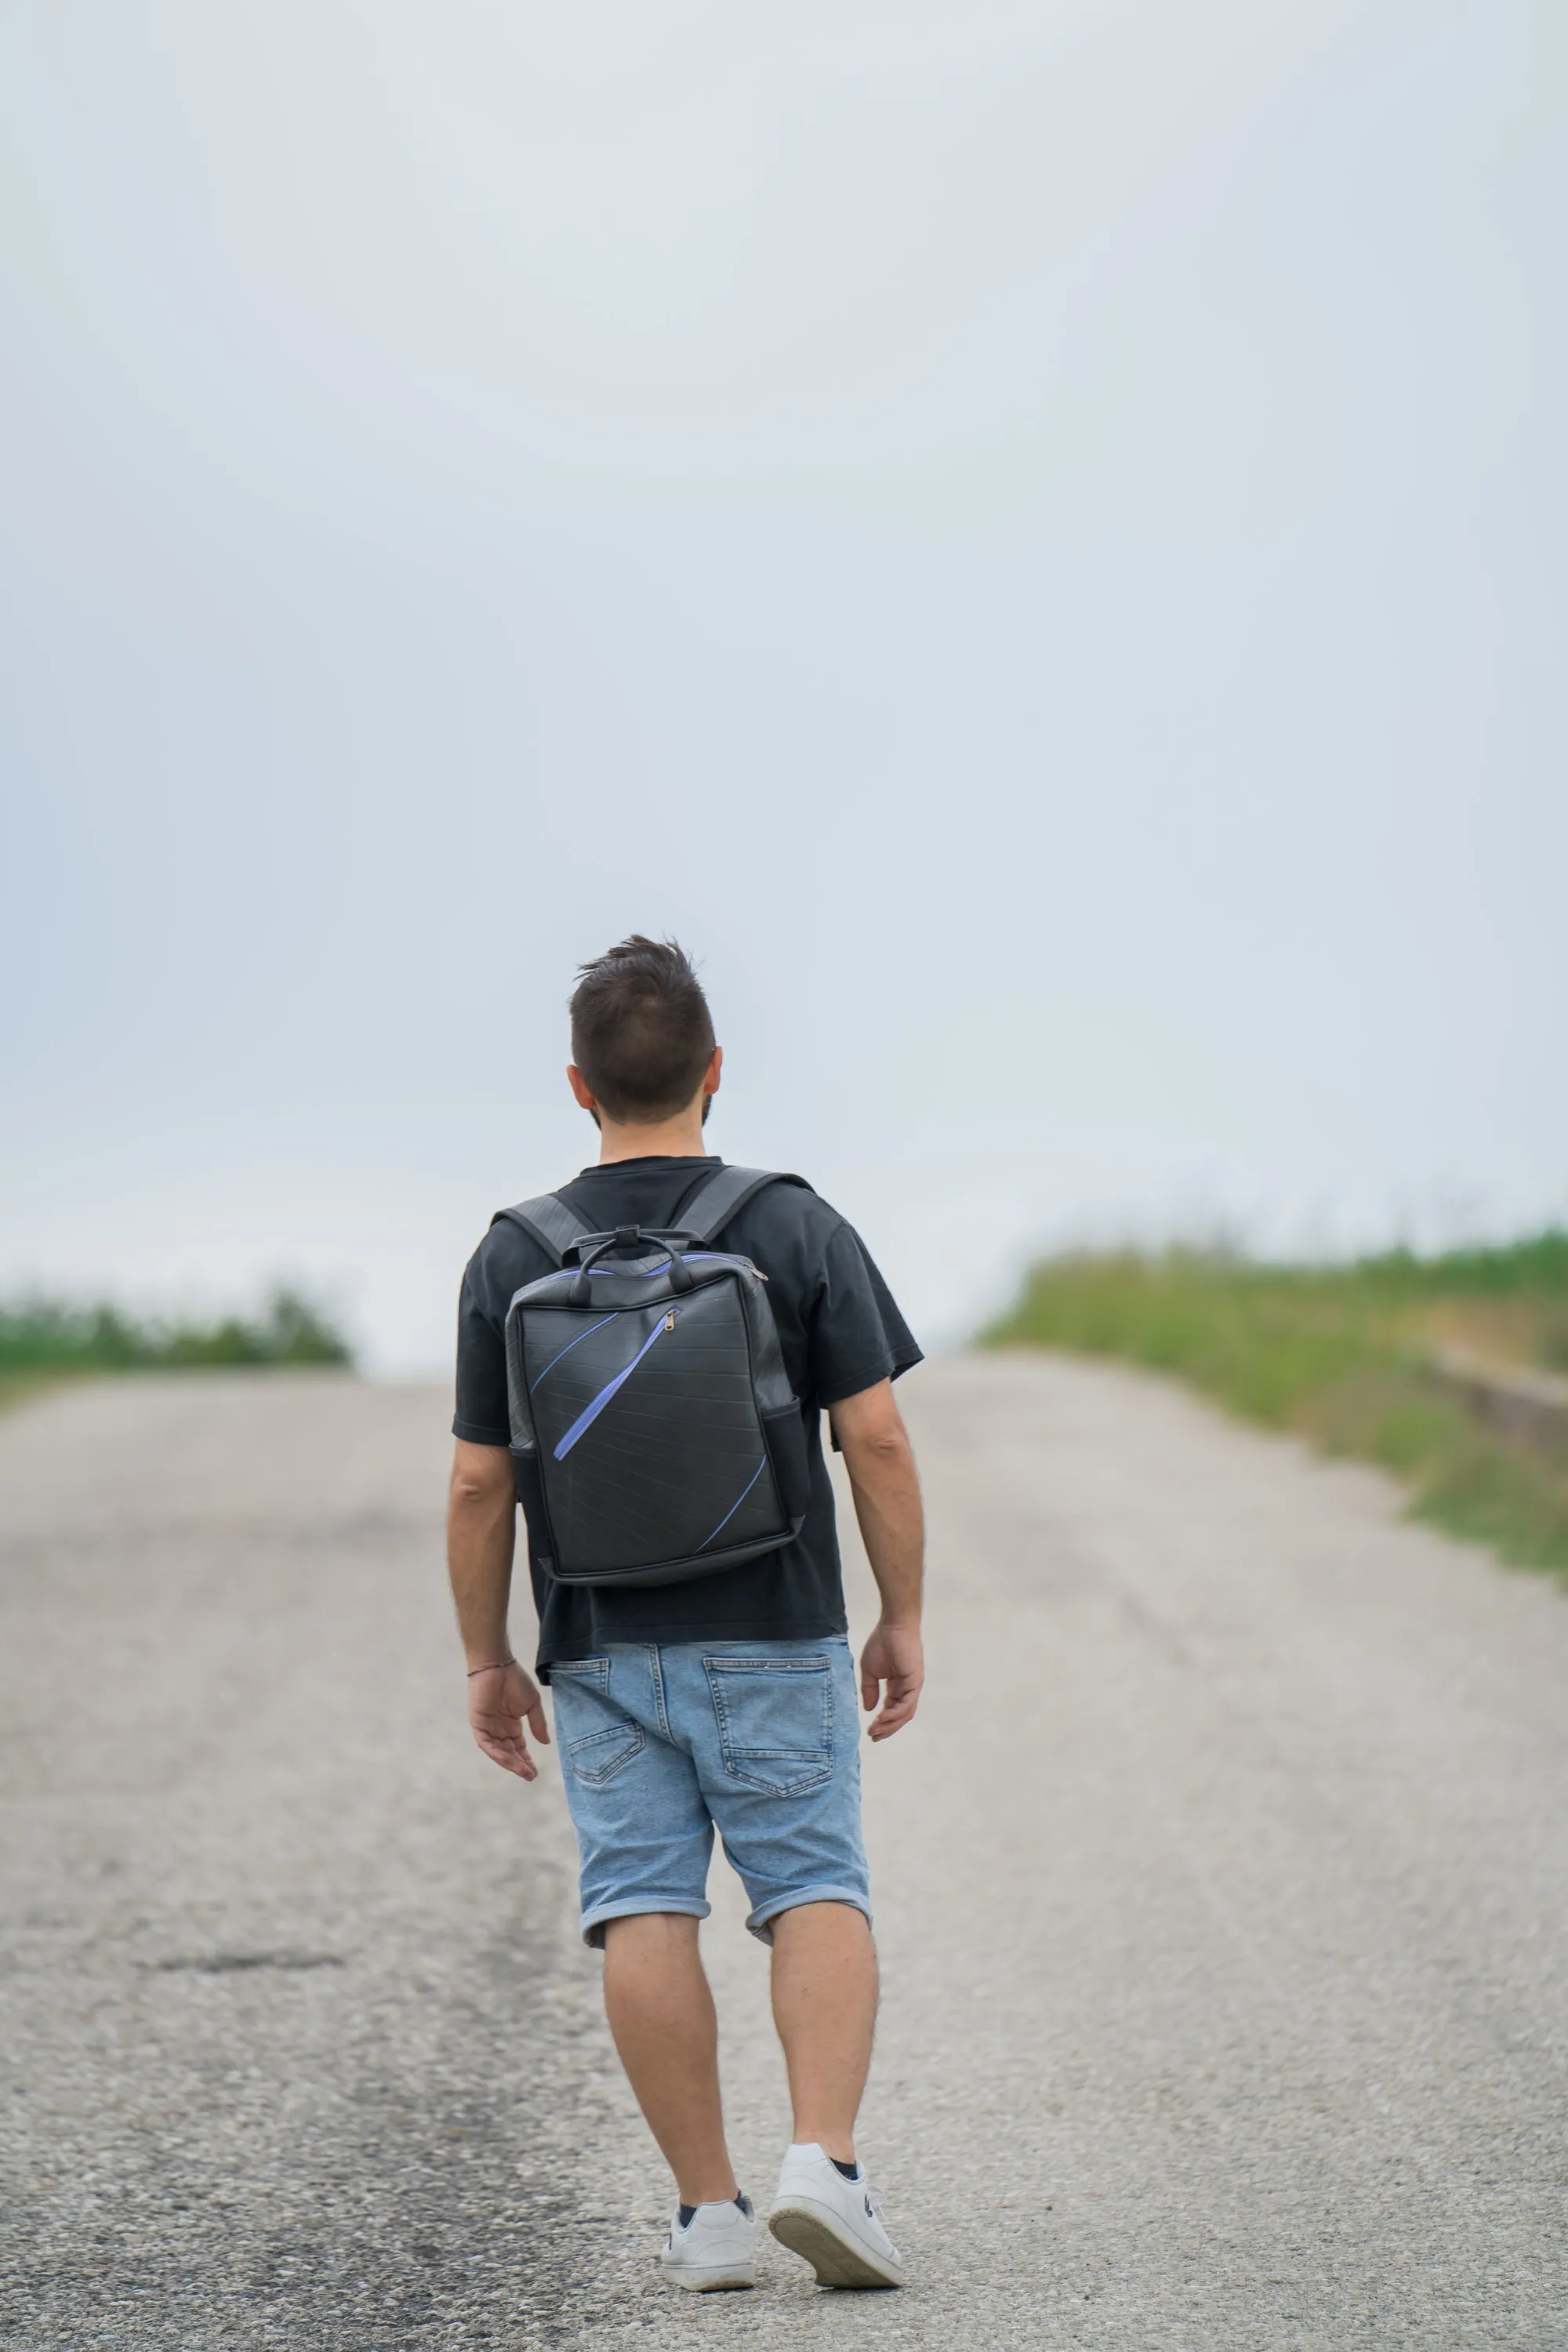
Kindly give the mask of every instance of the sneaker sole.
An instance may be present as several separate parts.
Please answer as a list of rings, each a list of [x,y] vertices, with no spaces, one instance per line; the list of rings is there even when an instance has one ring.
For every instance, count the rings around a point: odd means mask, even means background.
[[[753,2288],[756,2284],[755,2275],[743,2275],[738,2269],[717,2267],[710,2270],[689,2269],[660,2264],[660,2276],[669,2284],[685,2291],[706,2293],[747,2290]]]
[[[781,2205],[769,2215],[768,2227],[777,2242],[812,2264],[820,2286],[894,2288],[904,2285],[902,2270],[866,2251],[846,2235],[822,2208],[804,2202]]]

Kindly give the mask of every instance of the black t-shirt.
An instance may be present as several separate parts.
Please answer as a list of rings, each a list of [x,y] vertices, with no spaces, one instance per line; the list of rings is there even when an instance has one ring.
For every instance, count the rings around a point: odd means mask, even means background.
[[[799,1536],[788,1544],[713,1576],[668,1586],[625,1591],[561,1586],[529,1556],[540,1626],[539,1665],[596,1654],[607,1643],[810,1638],[843,1633],[847,1625],[831,1485],[821,1446],[821,1410],[916,1365],[922,1356],[879,1272],[852,1228],[823,1199],[797,1185],[776,1184],[754,1195],[724,1228],[717,1245],[752,1259],[764,1274],[785,1364],[805,1417],[811,1476],[810,1503]],[[503,1325],[515,1290],[553,1270],[543,1249],[510,1221],[491,1225],[465,1271],[459,1303],[455,1435],[473,1443],[505,1447],[510,1441]],[[560,1197],[592,1231],[668,1227],[699,1174],[724,1163],[702,1158],[652,1157],[592,1167],[560,1190]]]

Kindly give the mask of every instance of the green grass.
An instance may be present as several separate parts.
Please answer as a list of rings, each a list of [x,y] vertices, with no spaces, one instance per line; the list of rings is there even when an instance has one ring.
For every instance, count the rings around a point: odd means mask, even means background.
[[[203,1370],[250,1366],[349,1365],[353,1358],[346,1341],[317,1308],[291,1290],[275,1291],[262,1317],[251,1320],[232,1315],[212,1322],[142,1320],[109,1304],[78,1307],[42,1298],[0,1305],[0,1408],[63,1380],[132,1370]]]
[[[1065,1255],[1033,1268],[1016,1307],[981,1336],[986,1347],[1034,1346],[1125,1360],[1184,1379],[1248,1421],[1304,1434],[1329,1452],[1380,1464],[1407,1483],[1415,1513],[1457,1534],[1488,1543],[1510,1562],[1568,1573],[1568,1434],[1509,1434],[1481,1418],[1429,1370],[1433,1349],[1447,1343],[1502,1364],[1568,1369],[1568,1232],[1552,1231],[1511,1245],[1422,1257],[1403,1250],[1339,1266],[1270,1265],[1201,1249]]]

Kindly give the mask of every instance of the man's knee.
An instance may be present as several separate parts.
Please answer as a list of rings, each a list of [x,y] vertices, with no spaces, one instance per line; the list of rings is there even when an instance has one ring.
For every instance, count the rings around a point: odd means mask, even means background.
[[[696,1950],[700,1920],[689,1913],[668,1911],[650,1911],[619,1915],[602,1923],[599,1933],[607,1958],[614,1950],[624,1954]]]
[[[846,1897],[816,1897],[773,1912],[767,1922],[776,1955],[780,1946],[803,1948],[820,1945],[837,1952],[858,1951],[871,1946],[871,1924],[867,1911]]]

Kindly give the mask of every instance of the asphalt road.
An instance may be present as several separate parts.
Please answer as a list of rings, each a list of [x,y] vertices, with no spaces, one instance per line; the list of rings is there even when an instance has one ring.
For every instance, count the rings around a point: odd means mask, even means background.
[[[1405,1525],[1383,1483],[1232,1428],[1184,1396],[1125,1374],[1047,1361],[988,1360],[924,1370],[905,1384],[932,1510],[932,1685],[918,1725],[866,1760],[886,2005],[862,2144],[914,2278],[900,2296],[826,2295],[776,2247],[754,2295],[678,2298],[650,2271],[667,2194],[600,2022],[596,1963],[574,1939],[570,1839],[554,1766],[529,1790],[471,1750],[438,1562],[444,1399],[328,1378],[126,1382],[55,1397],[0,1422],[4,1837],[1,2342],[8,2352],[137,2347],[1568,2347],[1568,1598]],[[765,2198],[787,2120],[765,2012],[765,1967],[718,1866],[708,1948],[725,2030],[727,2089],[742,2179]]]

